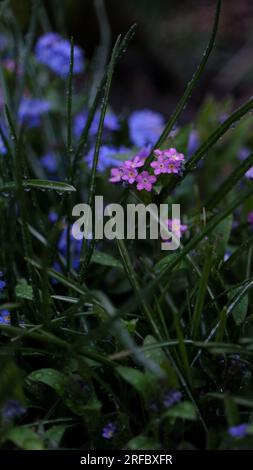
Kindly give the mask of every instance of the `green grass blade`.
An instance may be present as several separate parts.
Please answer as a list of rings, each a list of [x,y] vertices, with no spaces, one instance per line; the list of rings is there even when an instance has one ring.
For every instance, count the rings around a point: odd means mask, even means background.
[[[25,190],[34,189],[50,191],[55,191],[59,193],[60,195],[65,192],[75,192],[76,190],[73,186],[63,182],[52,181],[48,180],[34,179],[28,179],[26,180],[22,180],[22,188]],[[0,192],[4,193],[5,192],[10,192],[15,191],[15,186],[16,188],[15,182],[6,182],[6,183],[0,186]]]
[[[194,170],[197,164],[208,152],[223,135],[230,129],[233,124],[237,122],[246,114],[253,108],[253,98],[252,98],[239,108],[226,119],[209,137],[199,148],[190,159],[186,164],[186,170],[184,176],[190,171]]]
[[[215,193],[216,194],[212,195],[204,205],[207,210],[211,210],[215,208],[225,197],[228,193],[237,183],[244,175],[253,164],[253,153],[251,153],[248,158],[241,163],[232,173],[225,181]]]
[[[219,22],[222,0],[217,1],[215,17],[212,31],[209,43],[204,53],[203,52],[203,57],[198,67],[191,80],[188,84],[185,91],[176,108],[173,114],[166,125],[164,130],[154,146],[151,153],[146,161],[145,166],[147,167],[153,159],[152,153],[155,148],[159,148],[163,143],[171,132],[183,110],[184,110],[192,94],[193,90],[197,84],[204,70],[211,53],[214,46]]]
[[[199,291],[198,289],[197,297],[193,314],[192,325],[191,324],[192,330],[192,340],[196,340],[198,336],[204,304],[207,288],[208,279],[210,271],[212,264],[212,253],[211,249],[207,251],[203,270],[202,275],[199,286]]]
[[[88,139],[89,132],[94,118],[95,113],[97,109],[102,96],[107,79],[109,65],[106,70],[103,76],[97,89],[97,91],[89,110],[86,122],[78,142],[76,150],[74,155],[71,175],[73,180],[75,178],[78,166],[79,161],[83,156],[83,152]],[[133,24],[121,42],[117,51],[115,51],[115,62],[120,59],[121,55],[126,49],[129,42],[132,38],[135,32],[136,28],[136,24]]]
[[[253,243],[253,235],[252,235],[234,251],[234,253],[222,264],[220,269],[222,270],[226,270],[230,269],[233,264]]]

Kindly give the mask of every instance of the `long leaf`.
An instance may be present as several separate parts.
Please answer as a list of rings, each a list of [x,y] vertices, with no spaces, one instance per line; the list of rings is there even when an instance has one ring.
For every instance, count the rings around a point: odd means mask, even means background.
[[[217,32],[221,8],[222,0],[218,0],[217,2],[214,22],[212,32],[209,43],[204,53],[201,61],[198,67],[191,80],[188,84],[185,91],[176,108],[173,114],[166,125],[164,130],[159,138],[155,144],[145,164],[145,167],[149,165],[153,158],[152,152],[155,148],[159,148],[166,139],[169,134],[173,128],[182,112],[185,108],[192,94],[194,88],[197,84],[204,70],[210,55],[214,46],[216,36]]]
[[[60,194],[64,192],[75,192],[76,190],[73,186],[63,182],[52,181],[48,180],[34,179],[30,179],[26,180],[22,180],[22,186],[25,190],[34,189],[44,190],[51,191],[56,191]],[[16,187],[15,182],[8,182],[0,186],[0,193],[10,192],[15,191]]]

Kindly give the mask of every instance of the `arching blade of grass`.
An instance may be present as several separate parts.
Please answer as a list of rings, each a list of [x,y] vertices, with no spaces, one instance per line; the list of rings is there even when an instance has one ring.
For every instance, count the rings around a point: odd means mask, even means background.
[[[76,190],[73,186],[63,182],[52,181],[48,180],[32,179],[26,179],[28,180],[23,180],[21,181],[22,187],[24,190],[34,189],[50,191],[55,191],[61,194],[65,192],[75,192]],[[0,186],[0,193],[10,192],[15,191],[16,186],[16,182],[6,182],[6,183]]]
[[[225,181],[215,193],[216,194],[212,195],[204,205],[207,210],[211,210],[215,208],[224,198],[228,193],[244,175],[253,164],[253,153],[251,153],[248,158],[241,163],[232,173]]]
[[[109,96],[116,60],[116,54],[117,50],[120,46],[121,36],[118,36],[112,54],[107,74],[107,78],[105,86],[104,96],[103,97],[99,124],[96,141],[92,167],[91,174],[90,184],[88,198],[88,204],[93,210],[94,204],[94,200],[96,188],[96,174],[99,156],[99,153],[102,142],[102,139],[104,122],[109,100]],[[79,280],[81,284],[85,277],[93,252],[95,245],[94,237],[89,245],[88,240],[83,239],[80,260],[80,267]]]
[[[253,243],[253,235],[252,235],[236,249],[232,255],[221,265],[220,270],[222,270],[222,271],[230,269],[230,268],[233,264]]]
[[[234,123],[238,122],[241,118],[253,108],[253,98],[252,98],[239,108],[226,119],[210,136],[199,148],[190,159],[186,164],[186,170],[184,176],[185,177],[188,172],[196,168],[197,163],[201,160],[214,145],[231,127]]]
[[[192,377],[187,350],[184,340],[184,336],[180,323],[178,312],[174,312],[176,313],[173,313],[174,324],[178,341],[178,345],[181,359],[182,367],[186,375],[188,381],[191,387],[191,389],[193,384],[192,379]]]
[[[162,280],[163,280],[167,273],[174,269],[187,254],[198,245],[203,238],[211,234],[214,228],[231,213],[233,212],[233,210],[239,206],[253,194],[253,188],[249,188],[246,192],[240,195],[225,209],[221,213],[216,215],[212,217],[206,226],[201,233],[194,236],[187,244],[177,256],[173,256],[171,261],[171,256],[168,256],[168,263],[163,270],[158,273],[155,280],[151,282],[143,292],[142,295],[149,297],[154,291]]]
[[[201,319],[201,317],[203,310],[205,298],[207,287],[208,279],[213,260],[212,255],[211,249],[207,251],[204,266],[201,279],[199,284],[199,288],[197,296],[194,310],[193,315],[191,328],[192,330],[192,340],[196,340],[198,336]]]
[[[66,109],[67,131],[67,142],[66,146],[67,152],[67,176],[68,182],[71,182],[71,172],[73,151],[72,132],[73,123],[72,120],[72,105],[73,83],[74,54],[74,38],[71,36],[70,53],[69,72],[68,76],[67,91],[67,104]],[[67,262],[67,270],[69,273],[71,266],[71,207],[73,204],[71,198],[68,198],[67,203],[67,235],[66,233],[67,241],[67,256],[66,254]]]
[[[123,265],[128,278],[130,283],[133,288],[137,299],[140,304],[143,311],[144,315],[148,320],[152,328],[153,332],[158,339],[160,337],[160,333],[157,325],[153,317],[149,307],[144,296],[142,296],[141,291],[137,277],[134,271],[132,263],[125,245],[124,240],[116,239],[120,255],[121,255]]]
[[[71,174],[72,180],[75,178],[78,165],[79,161],[83,156],[83,152],[88,139],[89,132],[94,118],[95,113],[97,109],[102,96],[106,84],[108,72],[110,64],[106,70],[104,75],[101,80],[91,106],[89,110],[86,122],[78,142],[76,150],[74,155]],[[129,42],[132,38],[135,32],[136,28],[136,24],[133,24],[119,45],[118,49],[115,53],[115,62],[120,58],[122,54],[126,49]]]
[[[215,336],[215,340],[216,342],[220,342],[223,341],[227,320],[227,308],[225,305],[222,310],[220,314],[220,319],[219,323]]]
[[[230,397],[237,405],[244,406],[249,408],[253,408],[253,400],[249,398],[242,397],[234,395],[229,395]],[[224,400],[226,399],[226,395],[225,394],[217,393],[209,393],[208,392],[207,397],[214,398],[214,400],[221,399],[219,400]]]
[[[102,101],[101,111],[95,147],[90,183],[88,198],[88,204],[93,210],[94,204],[94,200],[96,188],[96,174],[99,157],[99,153],[102,142],[103,129],[104,125],[104,121],[109,101],[109,95],[116,63],[121,54],[124,50],[129,40],[133,33],[134,27],[132,27],[121,42],[121,36],[118,36],[114,47],[112,53],[106,76],[106,80],[103,98]],[[79,281],[82,283],[86,275],[88,267],[90,263],[95,245],[94,237],[89,244],[88,240],[83,239],[80,260],[80,266]]]
[[[149,165],[153,158],[152,153],[155,148],[159,148],[163,143],[166,139],[173,128],[182,112],[185,108],[192,94],[193,90],[197,84],[204,70],[206,65],[215,43],[215,39],[217,34],[218,26],[220,15],[222,0],[217,1],[214,23],[209,43],[204,53],[203,52],[203,57],[197,69],[188,85],[173,114],[166,125],[164,130],[159,138],[155,144],[149,156],[146,161],[145,166],[146,167]]]
[[[231,353],[231,351],[235,353],[243,353],[249,356],[253,356],[252,350],[241,347],[241,345],[229,343],[215,342],[210,342],[208,343],[196,341],[197,342],[187,339],[183,339],[184,345],[192,348],[196,348],[206,350],[223,350],[224,353]],[[175,347],[179,347],[180,343],[178,339],[174,340],[157,342],[153,345],[143,346],[139,348],[140,351],[147,352],[156,350],[169,348],[174,349]],[[110,359],[114,361],[121,360],[122,358],[126,358],[132,355],[132,352],[129,348],[128,350],[120,351],[110,356]]]

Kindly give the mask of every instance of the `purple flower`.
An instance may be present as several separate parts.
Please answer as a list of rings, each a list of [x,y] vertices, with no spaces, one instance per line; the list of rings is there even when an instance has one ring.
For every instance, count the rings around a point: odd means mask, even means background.
[[[145,162],[145,159],[137,155],[131,160],[126,160],[124,163],[124,168],[131,168],[133,169],[138,168],[143,166]]]
[[[51,105],[48,101],[40,99],[35,99],[23,97],[19,108],[18,115],[19,121],[23,124],[27,124],[31,128],[40,126],[41,121],[40,117],[51,109]]]
[[[166,150],[162,150],[156,149],[154,150],[154,154],[156,158],[155,160],[151,162],[150,166],[155,169],[154,172],[156,176],[163,173],[172,173],[179,174],[182,169],[182,165],[184,161],[184,154],[180,153],[174,148],[170,148]]]
[[[152,175],[149,174],[148,171],[142,171],[136,178],[137,184],[137,188],[138,190],[142,190],[144,189],[148,191],[149,193],[152,189],[153,185],[156,181],[157,180],[156,176]]]
[[[184,162],[184,156],[182,153],[176,152],[178,151],[174,148],[170,148],[168,149],[163,151],[163,156],[167,158],[168,158],[169,162],[175,162],[180,163]]]
[[[122,168],[111,168],[111,178],[110,176],[109,181],[113,183],[117,183],[121,181],[122,179],[123,172]]]
[[[181,401],[182,397],[182,393],[176,390],[170,390],[170,391],[166,393],[163,399],[163,403],[166,408],[170,408],[171,407],[177,403]]]
[[[53,223],[55,223],[58,219],[58,214],[52,211],[53,212],[50,212],[48,217],[50,222]]]
[[[119,156],[123,157],[122,156],[126,155],[129,151],[126,147],[121,147],[118,149],[112,146],[108,146],[104,145],[100,147],[99,158],[98,162],[97,169],[99,172],[103,172],[108,168],[112,166],[116,167],[121,165],[122,161],[117,158]],[[85,160],[88,165],[89,168],[92,168],[95,148],[91,148],[87,155],[85,156]]]
[[[18,400],[14,399],[9,399],[1,410],[2,418],[7,421],[10,421],[21,416],[25,414],[26,410],[20,403]]]
[[[7,152],[7,150],[4,143],[2,138],[0,134],[0,155],[5,155]]]
[[[167,173],[172,174],[180,174],[181,170],[181,166],[179,162],[168,162],[167,165]]]
[[[168,227],[169,231],[173,231],[181,235],[187,231],[188,230],[188,226],[185,224],[181,224],[181,223],[180,219],[175,219],[176,218],[172,219],[168,219],[167,224],[168,222]]]
[[[157,140],[162,132],[164,124],[164,119],[162,115],[151,110],[145,109],[144,110],[134,111],[130,116],[128,121],[129,127],[130,139],[136,146],[141,147],[148,145],[154,145]]]
[[[108,440],[112,439],[113,438],[116,431],[117,431],[117,427],[115,423],[111,422],[110,422],[103,428],[102,433],[102,437]]]
[[[247,216],[247,221],[249,224],[253,224],[253,212],[249,212]]]
[[[10,312],[7,310],[3,310],[1,311],[0,312],[0,324],[5,325],[10,325]]]
[[[138,152],[138,156],[141,158],[142,158],[146,159],[149,155],[151,151],[151,147],[150,145],[145,147],[144,147]]]
[[[55,154],[51,152],[50,152],[42,156],[40,160],[43,167],[48,173],[53,174],[57,173],[58,165],[58,163],[57,158]]]
[[[35,47],[35,52],[38,62],[39,62],[49,67],[51,70],[62,78],[68,77],[71,49],[71,45],[69,41],[63,38],[57,33],[50,32],[45,34],[39,38]],[[74,62],[73,73],[76,74],[82,73],[84,70],[84,54],[81,48],[77,46],[74,46]]]
[[[110,109],[106,114],[104,121],[104,133],[108,134],[108,133],[117,131],[120,128],[117,116]],[[74,133],[78,139],[81,135],[87,121],[88,116],[88,112],[89,111],[85,110],[80,113],[75,117],[74,124]],[[100,113],[101,112],[97,111],[94,116],[93,121],[90,128],[89,135],[94,138],[98,131],[100,117]]]
[[[224,262],[225,262],[231,257],[232,253],[230,250],[227,250],[224,255]]]
[[[247,147],[243,147],[239,150],[238,155],[239,160],[243,161],[244,160],[250,155],[251,151]]]
[[[138,174],[138,171],[134,168],[122,167],[123,173],[121,179],[122,177],[122,180],[126,181],[131,184],[135,182],[137,178]]]
[[[154,168],[154,174],[157,175],[165,173],[168,173],[168,159],[164,158],[164,156],[163,155],[159,155],[156,160],[151,162],[150,166],[153,168]]]
[[[4,289],[6,285],[6,282],[1,280],[0,281],[0,291]]]
[[[246,177],[250,179],[253,179],[253,165],[245,174]]]
[[[243,438],[246,436],[248,428],[248,425],[246,424],[241,424],[234,426],[230,426],[228,430],[229,435],[234,438]]]

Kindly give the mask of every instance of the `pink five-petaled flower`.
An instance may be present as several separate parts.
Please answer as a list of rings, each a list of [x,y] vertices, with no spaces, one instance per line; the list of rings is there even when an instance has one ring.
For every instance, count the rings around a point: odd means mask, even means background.
[[[123,166],[122,168],[123,172],[122,176],[122,180],[126,181],[131,184],[135,182],[138,174],[137,170],[134,168],[128,168],[127,166]]]
[[[152,186],[156,181],[157,180],[156,176],[152,175],[149,174],[148,171],[142,171],[137,177],[136,179],[137,183],[137,188],[138,190],[142,190],[144,189],[150,192],[152,190]]]
[[[167,222],[168,231],[171,233],[173,233],[178,238],[188,230],[188,226],[185,224],[181,224],[181,223],[180,219],[175,218],[173,219],[168,219]],[[163,240],[167,241],[168,240],[167,236],[162,236]]]
[[[124,163],[124,167],[133,169],[141,167],[144,165],[145,159],[137,155],[131,160],[126,160]]]
[[[164,173],[168,173],[168,163],[169,163],[168,159],[166,159],[161,155],[162,156],[158,156],[156,160],[152,162],[151,163],[150,165],[153,169],[154,167],[154,174],[157,175]]]
[[[120,182],[122,178],[123,172],[124,171],[120,168],[111,168],[111,177],[109,179],[110,182],[115,183]]]
[[[175,219],[168,219],[168,221],[167,222],[169,231],[172,231],[172,229],[176,232],[180,233],[180,235],[187,231],[188,227],[186,224],[181,224],[180,219],[179,219],[173,218]]]
[[[184,160],[184,156],[182,153],[176,152],[178,151],[174,148],[169,148],[171,149],[165,150],[163,152],[163,156],[169,159],[170,162],[183,162]]]
[[[163,151],[159,150],[160,149],[155,149],[153,153],[154,153],[155,157],[157,157],[157,158],[163,155]]]
[[[178,162],[174,161],[174,162],[169,160],[167,163],[166,161],[167,173],[179,174],[181,169],[181,167],[180,162]]]

